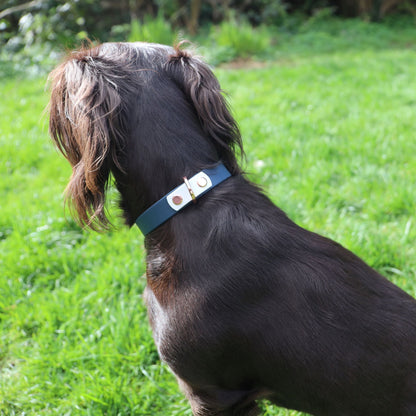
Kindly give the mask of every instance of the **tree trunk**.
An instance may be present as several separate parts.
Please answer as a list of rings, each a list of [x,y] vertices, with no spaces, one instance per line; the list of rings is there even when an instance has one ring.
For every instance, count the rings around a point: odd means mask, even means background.
[[[198,29],[200,12],[201,10],[201,0],[191,0],[190,11],[190,15],[188,21],[187,27],[190,33],[190,34],[195,35]]]

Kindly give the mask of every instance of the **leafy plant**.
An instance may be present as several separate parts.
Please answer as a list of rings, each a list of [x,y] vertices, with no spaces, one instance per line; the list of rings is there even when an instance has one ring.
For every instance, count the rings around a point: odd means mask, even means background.
[[[248,0],[238,1],[234,0],[234,4],[235,10],[238,14],[247,18],[249,22],[256,26],[261,24],[274,25],[280,25],[286,20],[287,16],[288,2],[285,0]]]
[[[267,49],[271,42],[270,33],[265,26],[260,26],[254,29],[251,24],[244,19],[238,21],[234,18],[229,19],[231,20],[224,21],[217,27],[213,27],[212,34],[212,38],[219,47],[228,50],[228,54],[235,58],[238,57],[247,58],[251,56],[258,56],[263,54]]]
[[[137,19],[132,21],[131,26],[131,30],[128,39],[130,42],[141,41],[165,44],[167,45],[171,45],[177,41],[178,35],[173,29],[171,24],[159,13],[158,16],[154,18],[149,15],[145,16],[142,23]]]

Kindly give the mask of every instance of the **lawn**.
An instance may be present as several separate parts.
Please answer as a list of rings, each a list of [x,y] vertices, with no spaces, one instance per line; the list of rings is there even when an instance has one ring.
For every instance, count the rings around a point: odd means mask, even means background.
[[[138,229],[126,230],[117,218],[117,207],[109,207],[117,228],[103,235],[80,230],[64,211],[62,194],[70,172],[68,164],[48,140],[47,129],[45,78],[29,79],[8,76],[1,79],[0,130],[0,415],[149,415],[153,416],[192,415],[168,368],[159,361],[151,336],[141,295],[145,284],[143,239]],[[300,225],[333,238],[357,254],[410,294],[416,297],[416,192],[415,188],[416,164],[415,114],[416,110],[416,31],[414,26],[401,28],[356,22],[347,24],[348,31],[307,29],[293,38],[285,34],[274,46],[273,59],[254,67],[219,68],[215,70],[224,89],[229,93],[231,104],[242,131],[247,155],[245,166],[249,178],[262,186],[267,194]],[[299,414],[274,407],[264,403],[264,416],[294,416]]]

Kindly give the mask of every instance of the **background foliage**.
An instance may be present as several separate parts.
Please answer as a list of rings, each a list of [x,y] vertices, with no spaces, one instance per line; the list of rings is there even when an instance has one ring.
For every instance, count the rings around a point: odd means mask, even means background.
[[[240,58],[250,57],[260,59],[274,55],[275,46],[283,38],[304,32],[308,26],[320,24],[322,28],[329,17],[350,16],[359,16],[363,22],[381,20],[392,26],[398,21],[416,21],[416,7],[413,0],[206,0],[107,0],[103,2],[96,0],[34,0],[27,2],[23,0],[2,0],[0,8],[0,61],[4,61],[0,69],[1,73],[10,75],[20,72],[35,76],[51,68],[62,53],[79,45],[86,38],[96,41],[149,41],[171,44],[184,38],[203,45],[211,65]],[[368,41],[372,42],[370,35]]]
[[[147,1],[133,0],[108,0],[104,2],[96,0],[75,0],[71,1],[53,0],[34,0],[27,2],[23,0],[2,0],[0,11],[0,45],[4,45],[9,51],[15,52],[29,46],[48,43],[62,44],[71,47],[85,37],[106,41],[124,32],[132,22],[138,21],[142,23],[149,18],[163,18],[177,30],[185,30],[192,35],[196,35],[200,27],[210,23],[217,24],[232,17],[247,21],[256,26],[263,24],[272,25],[281,25],[287,16],[302,13],[313,15],[323,10],[341,16],[363,16],[377,21],[393,11],[416,15],[416,7],[411,0],[244,0],[154,0]]]

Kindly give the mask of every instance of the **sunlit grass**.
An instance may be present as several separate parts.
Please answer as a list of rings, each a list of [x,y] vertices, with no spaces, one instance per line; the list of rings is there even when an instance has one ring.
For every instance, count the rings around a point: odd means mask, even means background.
[[[9,79],[1,82],[0,110],[0,415],[191,415],[189,407],[178,389],[173,375],[159,360],[152,340],[141,295],[144,287],[144,255],[142,237],[137,229],[127,230],[116,221],[120,228],[105,234],[82,232],[70,219],[64,219],[62,193],[70,173],[68,164],[53,148],[47,136],[47,117],[42,115],[47,102],[44,80]],[[415,206],[416,148],[414,115],[416,108],[415,51],[399,47],[336,50],[329,54],[300,48],[301,40],[297,52],[282,45],[276,61],[261,69],[217,70],[222,86],[231,95],[231,103],[242,130],[247,154],[246,168],[250,178],[261,185],[274,201],[302,226],[329,236],[355,252],[412,295],[416,295],[416,237]],[[294,416],[299,414],[264,404],[264,415]]]

